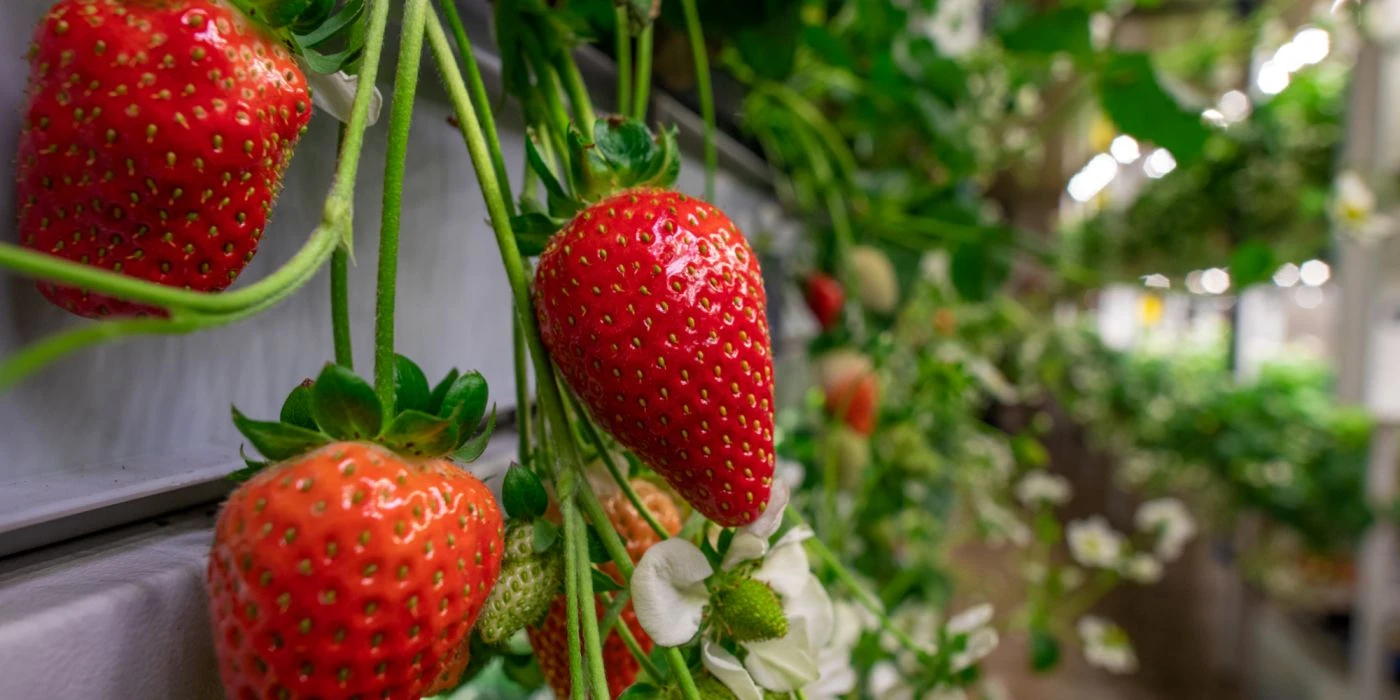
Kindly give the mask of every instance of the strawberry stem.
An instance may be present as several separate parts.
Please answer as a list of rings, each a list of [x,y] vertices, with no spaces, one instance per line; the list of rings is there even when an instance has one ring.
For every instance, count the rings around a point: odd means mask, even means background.
[[[564,524],[566,615],[566,633],[568,646],[571,698],[582,700],[587,696],[583,675],[584,662],[580,631],[580,598],[579,585],[580,551],[576,545],[578,534],[574,526],[578,513],[572,494],[564,495],[562,486],[560,498]],[[587,557],[585,534],[585,548],[582,553],[586,567]]]
[[[489,96],[486,89],[484,80],[454,0],[441,0],[439,5],[458,48],[458,53],[464,67],[468,91],[474,103],[480,106],[483,127],[493,167],[504,198],[514,214],[513,198],[497,129],[491,109]]]
[[[630,23],[625,4],[617,3],[614,8],[616,25],[615,32],[615,49],[617,68],[616,76],[617,82],[617,96],[615,108],[616,113],[625,113],[632,102],[632,60],[630,28]]]
[[[374,370],[376,392],[384,406],[392,406],[394,399],[394,346],[397,269],[402,212],[402,202],[410,131],[423,51],[425,26],[429,8],[427,0],[408,0],[404,10],[402,35],[390,115],[390,128],[387,143],[380,236],[376,306]]]
[[[592,101],[577,65],[571,53],[567,49],[559,51],[557,70],[568,94],[571,105],[573,109],[577,128],[584,133],[591,136],[596,118],[592,105]]]
[[[639,121],[645,121],[647,115],[651,82],[653,51],[654,23],[649,23],[639,36],[637,47],[636,64],[635,97],[635,104],[632,116]]]
[[[335,362],[347,368],[353,368],[353,352],[351,338],[348,304],[348,252],[338,248],[332,255],[330,273],[331,295],[331,313]]]
[[[565,508],[565,519],[571,518],[574,531],[573,546],[577,548],[580,564],[574,573],[578,578],[578,596],[581,601],[589,601],[586,606],[580,605],[580,616],[593,698],[611,697],[607,685],[607,670],[604,662],[592,578],[593,571],[588,552],[587,528],[571,497]],[[590,491],[585,483],[578,491]]]
[[[517,316],[512,322],[513,334],[513,365],[515,377],[517,445],[517,461],[523,466],[530,466],[531,443],[530,424],[530,416],[531,410],[528,395],[528,373],[524,333]]]
[[[716,140],[716,119],[710,72],[709,59],[697,6],[696,0],[682,0],[696,75],[696,85],[704,127],[705,199],[712,202],[715,197],[715,183],[718,160]]]

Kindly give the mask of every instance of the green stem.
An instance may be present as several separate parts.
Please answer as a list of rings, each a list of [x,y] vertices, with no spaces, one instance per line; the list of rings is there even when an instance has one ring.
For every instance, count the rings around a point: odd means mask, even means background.
[[[562,48],[558,53],[556,68],[568,94],[579,130],[591,136],[594,123],[596,119],[591,97],[574,58],[568,50]]]
[[[576,541],[580,534],[570,524],[577,516],[573,495],[564,495],[562,487],[560,497],[564,524],[566,615],[567,652],[569,661],[571,697],[577,700],[584,700],[586,696],[582,642],[580,635],[580,619],[579,566],[587,566],[586,535],[584,545],[584,562],[579,561],[580,553]]]
[[[718,156],[716,140],[716,119],[711,80],[709,59],[697,6],[696,0],[681,0],[685,15],[696,75],[696,83],[704,126],[705,196],[708,201],[713,201],[715,197],[715,182],[718,165]]]
[[[482,125],[494,169],[505,199],[513,208],[513,202],[508,175],[497,130],[484,80],[454,0],[441,0],[440,6],[458,47],[458,52],[464,67],[468,91],[475,104],[479,105],[483,118]]]
[[[602,647],[592,580],[592,567],[589,563],[587,529],[576,507],[565,511],[566,525],[576,530],[574,541],[582,565],[575,571],[578,578],[578,594],[581,602],[588,601],[587,605],[580,605],[584,649],[588,665],[593,697],[598,698],[610,697],[607,686],[607,670],[603,660]],[[578,491],[588,491],[585,483]],[[571,440],[570,436],[564,435],[560,439]]]
[[[374,374],[376,392],[384,406],[391,407],[394,402],[394,347],[397,268],[404,182],[411,124],[423,49],[424,35],[429,7],[427,0],[407,0],[404,11],[401,43],[390,114],[390,126],[387,144],[382,209],[376,302]]]
[[[331,294],[331,313],[335,360],[337,364],[353,370],[353,354],[348,304],[348,252],[338,248],[332,255],[330,272]]]
[[[537,78],[536,91],[544,104],[544,119],[542,123],[561,158],[568,158],[567,138],[569,123],[569,117],[560,96],[560,87],[552,65],[546,58],[537,38],[531,33],[525,33],[522,40],[527,58]],[[567,173],[569,168],[563,167],[560,172]]]
[[[627,589],[623,589],[606,602],[608,606],[600,623],[600,636],[605,638],[610,634],[630,600],[630,593]]]
[[[530,403],[528,397],[528,377],[526,352],[523,331],[517,318],[512,324],[513,332],[513,360],[515,379],[516,411],[516,424],[518,436],[518,462],[523,466],[530,466]]]
[[[616,632],[636,660],[649,677],[658,683],[664,682],[664,676],[645,652],[629,627],[625,624],[617,626]]]
[[[0,369],[0,390],[7,389],[21,379],[60,356],[107,341],[138,334],[178,334],[191,332],[200,326],[194,319],[135,318],[135,319],[82,324],[77,328],[50,336],[28,346],[6,358]]]
[[[632,67],[630,23],[625,5],[621,4],[615,4],[615,48],[617,67],[617,99],[615,111],[620,114],[625,114],[632,103]]]
[[[636,63],[635,102],[633,117],[641,122],[646,120],[649,101],[649,94],[651,87],[651,80],[653,56],[654,22],[648,24],[639,36],[637,47]]]

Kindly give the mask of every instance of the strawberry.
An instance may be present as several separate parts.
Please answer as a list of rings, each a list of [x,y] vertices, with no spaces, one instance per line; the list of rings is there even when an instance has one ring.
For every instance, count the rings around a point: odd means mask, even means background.
[[[529,628],[530,641],[541,669],[557,697],[568,697],[571,690],[567,651],[567,602],[565,596],[557,596],[541,625]],[[644,553],[661,539],[621,491],[615,487],[611,493],[600,494],[603,506],[613,527],[623,539],[633,562],[639,561]],[[610,693],[614,699],[635,682],[640,666],[618,634],[614,632],[605,639],[603,653]],[[681,513],[668,493],[654,484],[635,478],[631,483],[639,498],[662,527],[672,535],[678,533],[682,525]],[[643,650],[649,653],[654,644],[637,620],[631,603],[625,606],[618,624],[626,623]],[[600,620],[606,609],[606,604],[600,596],[594,603]],[[621,583],[621,578],[614,565],[610,563],[602,568]]]
[[[453,687],[470,659],[466,639],[497,579],[504,547],[502,515],[488,487],[442,455],[454,451],[460,459],[474,459],[493,423],[475,440],[467,440],[484,413],[485,385],[478,374],[452,375],[430,394],[420,371],[406,377],[401,357],[396,412],[386,417],[372,388],[345,369],[330,365],[310,387],[297,387],[282,409],[283,423],[250,421],[235,410],[235,423],[261,453],[280,462],[268,466],[250,461],[251,478],[231,495],[219,514],[207,573],[216,650],[227,695],[235,698],[312,697],[419,698],[430,688]]]
[[[892,262],[885,252],[877,248],[869,246],[856,246],[851,249],[849,256],[849,264],[851,273],[854,278],[856,297],[868,310],[880,314],[889,314],[894,312],[898,305],[900,294],[898,279]]]
[[[146,280],[199,291],[219,291],[230,285],[254,255],[294,148],[310,119],[312,105],[307,81],[290,51],[265,29],[222,0],[60,0],[36,28],[30,55],[28,98],[18,150],[19,238],[28,248]],[[87,317],[156,313],[161,310],[42,281],[37,288],[50,302]]]
[[[818,361],[819,380],[825,395],[824,407],[828,414],[843,421],[850,429],[864,436],[870,436],[874,431],[879,405],[879,383],[871,360],[866,356],[852,350],[836,350],[823,355]]]
[[[551,239],[541,255],[535,281],[535,307],[543,341],[563,376],[595,420],[624,446],[637,454],[703,515],[724,526],[744,525],[758,518],[767,506],[773,474],[773,374],[764,289],[756,256],[737,228],[722,212],[707,203],[670,190],[644,187],[610,195],[581,210]]]
[[[808,276],[804,286],[804,298],[809,308],[824,331],[829,331],[836,326],[839,321],[845,301],[844,291],[840,283],[828,274],[818,272]]]

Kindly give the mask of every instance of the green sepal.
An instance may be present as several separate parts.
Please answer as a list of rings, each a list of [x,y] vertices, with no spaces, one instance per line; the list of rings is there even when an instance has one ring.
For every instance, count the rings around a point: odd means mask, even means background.
[[[546,191],[546,203],[550,216],[565,219],[570,218],[583,208],[583,204],[567,194],[563,186],[548,166],[531,139],[526,139],[527,160],[529,167],[535,171]]]
[[[505,476],[502,488],[502,503],[508,516],[512,518],[542,518],[548,507],[548,494],[542,482],[532,470],[513,464]]]
[[[654,165],[659,147],[645,126],[639,121],[612,116],[595,122],[593,138],[598,156],[611,167],[621,182],[639,182]]]
[[[558,527],[549,521],[542,519],[538,519],[533,524],[534,529],[533,538],[533,545],[535,553],[542,553],[548,550],[559,539],[560,531]]]
[[[456,416],[459,437],[474,434],[485,413],[489,392],[487,382],[478,371],[470,371],[460,375],[447,391],[441,404],[436,413],[441,417]]]
[[[229,474],[226,478],[233,482],[239,484],[244,483],[263,470],[268,466],[268,462],[262,461],[254,460],[247,456],[244,446],[240,445],[240,455],[246,466]]]
[[[313,72],[327,74],[347,69],[357,62],[363,52],[364,36],[362,20],[365,6],[364,0],[352,0],[333,14],[334,1],[327,6],[326,0],[311,0],[311,6],[295,22],[290,39],[293,46]],[[333,41],[339,42],[339,50],[325,51],[319,47]]]
[[[630,32],[634,37],[652,25],[659,15],[660,4],[659,0],[618,0],[617,4],[624,6],[626,10],[630,26]]]
[[[553,218],[543,213],[533,212],[511,217],[511,227],[515,234],[518,248],[522,257],[534,257],[542,254],[549,240],[567,221]]]
[[[598,570],[590,567],[594,592],[596,594],[614,592],[624,590],[624,587],[616,582],[613,578]]]
[[[284,401],[279,412],[279,421],[311,430],[318,430],[312,412],[313,394],[312,387],[315,383],[310,379],[306,379],[293,390]]]
[[[454,368],[448,374],[448,375],[435,386],[430,394],[428,403],[424,411],[435,415],[440,414],[441,407],[448,391],[460,376],[460,372]]]
[[[594,527],[590,525],[586,529],[587,537],[586,537],[590,563],[596,564],[605,563],[612,560],[604,545],[601,537]]]
[[[330,439],[322,433],[297,426],[278,422],[256,421],[248,418],[233,406],[232,415],[234,424],[254,448],[269,461],[276,462],[297,456],[329,443]]]
[[[290,26],[313,7],[314,0],[234,0],[234,4],[240,8],[248,17],[265,26],[276,29]]]
[[[360,14],[364,5],[363,0],[351,0],[341,11],[336,11],[337,0],[312,0],[309,7],[296,19],[292,26],[295,33],[311,46],[316,45],[311,41],[319,36],[320,41],[324,41],[337,33],[344,25],[330,24],[330,20],[339,18],[344,15],[348,15],[351,21]]]
[[[643,682],[638,682],[629,687],[619,696],[618,700],[659,700],[664,697],[662,689],[656,686]]]
[[[317,424],[323,432],[338,439],[365,440],[378,436],[383,428],[384,410],[372,386],[348,369],[336,364],[328,364],[314,383],[312,412]]]
[[[442,455],[450,452],[458,441],[458,422],[455,415],[444,417],[435,416],[415,410],[409,410],[397,415],[379,439],[382,444],[399,453],[421,457]]]
[[[395,399],[394,412],[417,411],[428,413],[430,390],[426,376],[420,367],[407,357],[395,354]]]
[[[494,404],[487,417],[486,424],[480,432],[473,437],[468,437],[469,434],[459,436],[460,444],[454,452],[453,457],[459,461],[466,463],[474,462],[485,450],[495,430],[497,414]]]

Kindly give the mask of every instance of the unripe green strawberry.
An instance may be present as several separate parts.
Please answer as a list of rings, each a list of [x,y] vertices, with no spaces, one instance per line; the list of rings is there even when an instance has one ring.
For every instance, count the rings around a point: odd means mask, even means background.
[[[787,633],[788,621],[776,592],[767,583],[745,576],[735,576],[721,583],[712,592],[710,598],[714,614],[728,636],[738,642],[753,642],[779,638]]]
[[[535,281],[535,307],[543,341],[567,382],[600,425],[648,464],[702,514],[725,527],[754,522],[768,506],[775,460],[773,448],[773,375],[765,292],[757,258],[737,227],[716,207],[679,193],[660,189],[635,189],[612,195],[580,211],[550,242],[540,259]]]
[[[851,249],[849,260],[850,270],[856,286],[856,298],[870,311],[881,314],[891,314],[898,306],[900,293],[897,277],[893,265],[888,256],[880,249],[868,246],[856,246]]]
[[[539,621],[548,610],[551,602],[559,593],[563,584],[564,566],[561,546],[553,546],[542,552],[536,552],[534,546],[534,520],[512,520],[506,527],[505,543],[506,555],[498,581],[477,622],[476,631],[483,641],[494,646],[502,644],[518,631]]]
[[[157,283],[201,291],[217,291],[229,286],[252,258],[263,235],[285,169],[313,111],[307,80],[284,42],[223,0],[60,0],[37,26],[31,50],[28,100],[18,146],[17,191],[19,243],[34,250]],[[156,309],[42,281],[38,290],[53,303],[74,313],[92,317],[162,312]]]

